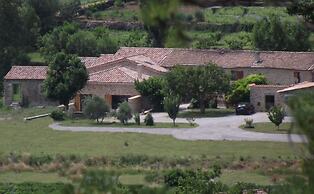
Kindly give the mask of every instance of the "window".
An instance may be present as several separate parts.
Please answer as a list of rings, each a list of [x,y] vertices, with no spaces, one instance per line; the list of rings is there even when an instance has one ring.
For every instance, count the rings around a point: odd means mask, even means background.
[[[294,72],[294,77],[295,83],[300,83],[301,82],[300,73],[301,72]]]
[[[15,84],[12,85],[13,89],[12,101],[15,102],[20,102],[21,100],[21,88],[20,84],[15,83]]]
[[[244,75],[243,71],[233,71],[232,69],[231,74],[231,80],[234,81],[241,79],[245,76]]]

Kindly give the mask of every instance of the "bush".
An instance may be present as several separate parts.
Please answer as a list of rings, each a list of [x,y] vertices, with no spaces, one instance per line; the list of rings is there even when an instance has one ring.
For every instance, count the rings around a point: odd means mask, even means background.
[[[144,121],[144,123],[148,126],[153,126],[154,125],[154,121],[153,117],[151,113],[148,113],[145,118]]]
[[[187,171],[179,170],[173,170],[166,174],[164,178],[165,182],[166,185],[172,187],[176,187],[176,193],[208,193],[208,194],[221,192],[222,191],[226,189],[227,188],[224,188],[222,184],[218,182],[212,181],[215,178],[219,177],[221,172],[220,168],[216,167],[214,171],[210,172],[203,171],[199,170],[194,171],[192,170],[185,170]]]
[[[133,118],[132,117],[132,111],[128,103],[128,102],[124,101],[126,102],[121,103],[119,106],[117,113],[117,117],[120,121],[123,124],[127,124],[129,119]]]
[[[278,106],[275,106],[271,108],[268,112],[268,117],[272,123],[273,123],[277,126],[278,130],[280,125],[284,119],[285,115],[285,112],[283,108]]]
[[[205,21],[205,17],[203,12],[201,11],[196,11],[194,16],[195,16],[196,21],[199,22],[204,22]]]
[[[50,114],[50,116],[54,121],[61,121],[65,120],[66,115],[63,111],[59,110],[56,110],[54,111]]]
[[[165,87],[165,82],[164,78],[158,77],[152,77],[148,79],[141,81],[135,81],[135,87],[138,92],[143,96],[148,98],[149,101],[153,106],[154,111],[162,111],[163,109],[163,100],[165,96],[164,91],[163,91]]]
[[[100,118],[102,123],[104,118],[110,110],[109,107],[105,101],[105,100],[97,96],[95,96],[93,97],[87,98],[84,103],[84,110],[83,108],[84,115],[88,118],[92,120],[97,120],[97,124],[98,123]]]
[[[249,102],[250,100],[250,92],[249,85],[252,84],[260,85],[267,84],[267,81],[265,76],[260,74],[253,74],[236,81],[235,81],[232,87],[231,91],[229,95],[227,95],[227,100],[229,103],[234,105],[239,103],[242,102]]]
[[[137,125],[140,125],[140,114],[139,113],[135,113],[134,116],[134,120]]]
[[[246,118],[244,119],[245,123],[245,128],[254,128],[253,123],[253,118]]]
[[[179,113],[179,108],[181,101],[180,97],[179,96],[175,96],[171,95],[173,96],[169,96],[164,99],[164,108],[166,112],[167,112],[169,117],[173,120],[173,124],[175,127],[175,121],[177,117],[178,111]]]
[[[70,194],[74,194],[74,189],[72,185],[61,183],[24,183],[14,184],[12,183],[8,184],[4,183],[0,183],[0,193],[5,193],[24,194],[30,194],[28,193],[37,194],[46,194],[50,193],[57,194],[61,194],[65,193]]]

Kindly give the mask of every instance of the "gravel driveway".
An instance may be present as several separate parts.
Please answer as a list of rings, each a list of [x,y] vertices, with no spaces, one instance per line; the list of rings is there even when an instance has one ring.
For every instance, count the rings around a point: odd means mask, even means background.
[[[167,135],[172,135],[174,138],[184,140],[218,140],[241,141],[263,141],[286,142],[292,141],[295,142],[304,142],[305,140],[303,136],[297,135],[275,134],[252,132],[246,131],[238,127],[244,123],[244,118],[251,117],[254,119],[254,122],[269,122],[266,113],[257,113],[251,116],[239,116],[233,115],[224,117],[214,118],[202,118],[196,119],[196,122],[199,126],[196,128],[185,129],[165,128],[121,128],[99,127],[69,127],[61,126],[57,123],[51,124],[49,127],[55,130],[64,131],[69,131],[80,132],[84,131],[93,132],[131,132],[152,134]],[[166,113],[156,113],[153,114],[155,122],[171,122]],[[186,119],[179,118],[176,122],[187,122]],[[285,121],[291,121],[291,118],[287,117]]]

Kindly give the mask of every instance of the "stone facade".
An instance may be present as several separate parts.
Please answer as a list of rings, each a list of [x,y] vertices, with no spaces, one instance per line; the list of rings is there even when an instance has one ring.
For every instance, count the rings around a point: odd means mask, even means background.
[[[14,103],[18,103],[22,106],[42,106],[57,105],[58,103],[47,99],[43,94],[42,92],[42,88],[43,80],[5,80],[4,83],[4,101],[5,105],[9,106],[14,102],[13,97],[13,86],[14,84],[18,84],[20,86],[20,90],[21,98],[19,102]]]
[[[267,97],[268,95],[271,99],[273,96],[274,104],[272,104],[276,106],[280,105],[284,105],[284,98],[283,94],[278,93],[277,91],[288,87],[287,85],[253,85],[251,86],[250,87],[250,100],[251,104],[255,107],[255,111],[258,112],[262,112],[267,111],[267,104],[266,106],[267,101]]]
[[[297,81],[294,76],[295,71],[300,73],[300,78],[299,82],[309,81],[313,81],[314,77],[314,74],[310,71],[302,71],[285,69],[281,69],[261,68],[235,68],[233,69],[229,69],[225,70],[229,73],[232,71],[241,71],[243,72],[243,76],[245,77],[252,74],[260,74],[258,73],[265,75],[266,79],[268,80],[269,84],[278,85],[287,85],[296,84]]]

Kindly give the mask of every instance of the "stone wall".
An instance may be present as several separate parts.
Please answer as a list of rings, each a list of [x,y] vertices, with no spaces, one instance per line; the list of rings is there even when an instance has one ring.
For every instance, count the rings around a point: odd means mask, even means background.
[[[276,106],[281,105],[279,106],[284,106],[284,96],[281,94],[277,93],[277,91],[288,87],[289,86],[281,85],[252,85],[250,88],[250,100],[251,104],[255,107],[255,111],[258,112],[262,112],[266,111],[266,107],[265,98],[266,95],[273,95],[275,98],[275,104]]]
[[[226,71],[230,73],[231,71],[232,70],[239,71],[243,71],[244,75],[244,77],[249,75],[252,74],[256,74],[260,73],[265,75],[269,83],[269,84],[278,85],[288,85],[295,84],[294,72],[300,72],[300,78],[301,78],[300,82],[308,81],[312,81],[312,72],[310,71],[305,71],[289,70],[281,69],[261,68],[233,68],[235,69],[227,69]]]
[[[20,84],[21,96],[22,97],[20,102],[21,106],[40,106],[57,105],[58,103],[47,99],[42,93],[42,88],[43,80],[5,80],[4,83],[4,101],[5,105],[9,106],[12,104],[13,100],[13,84]]]

